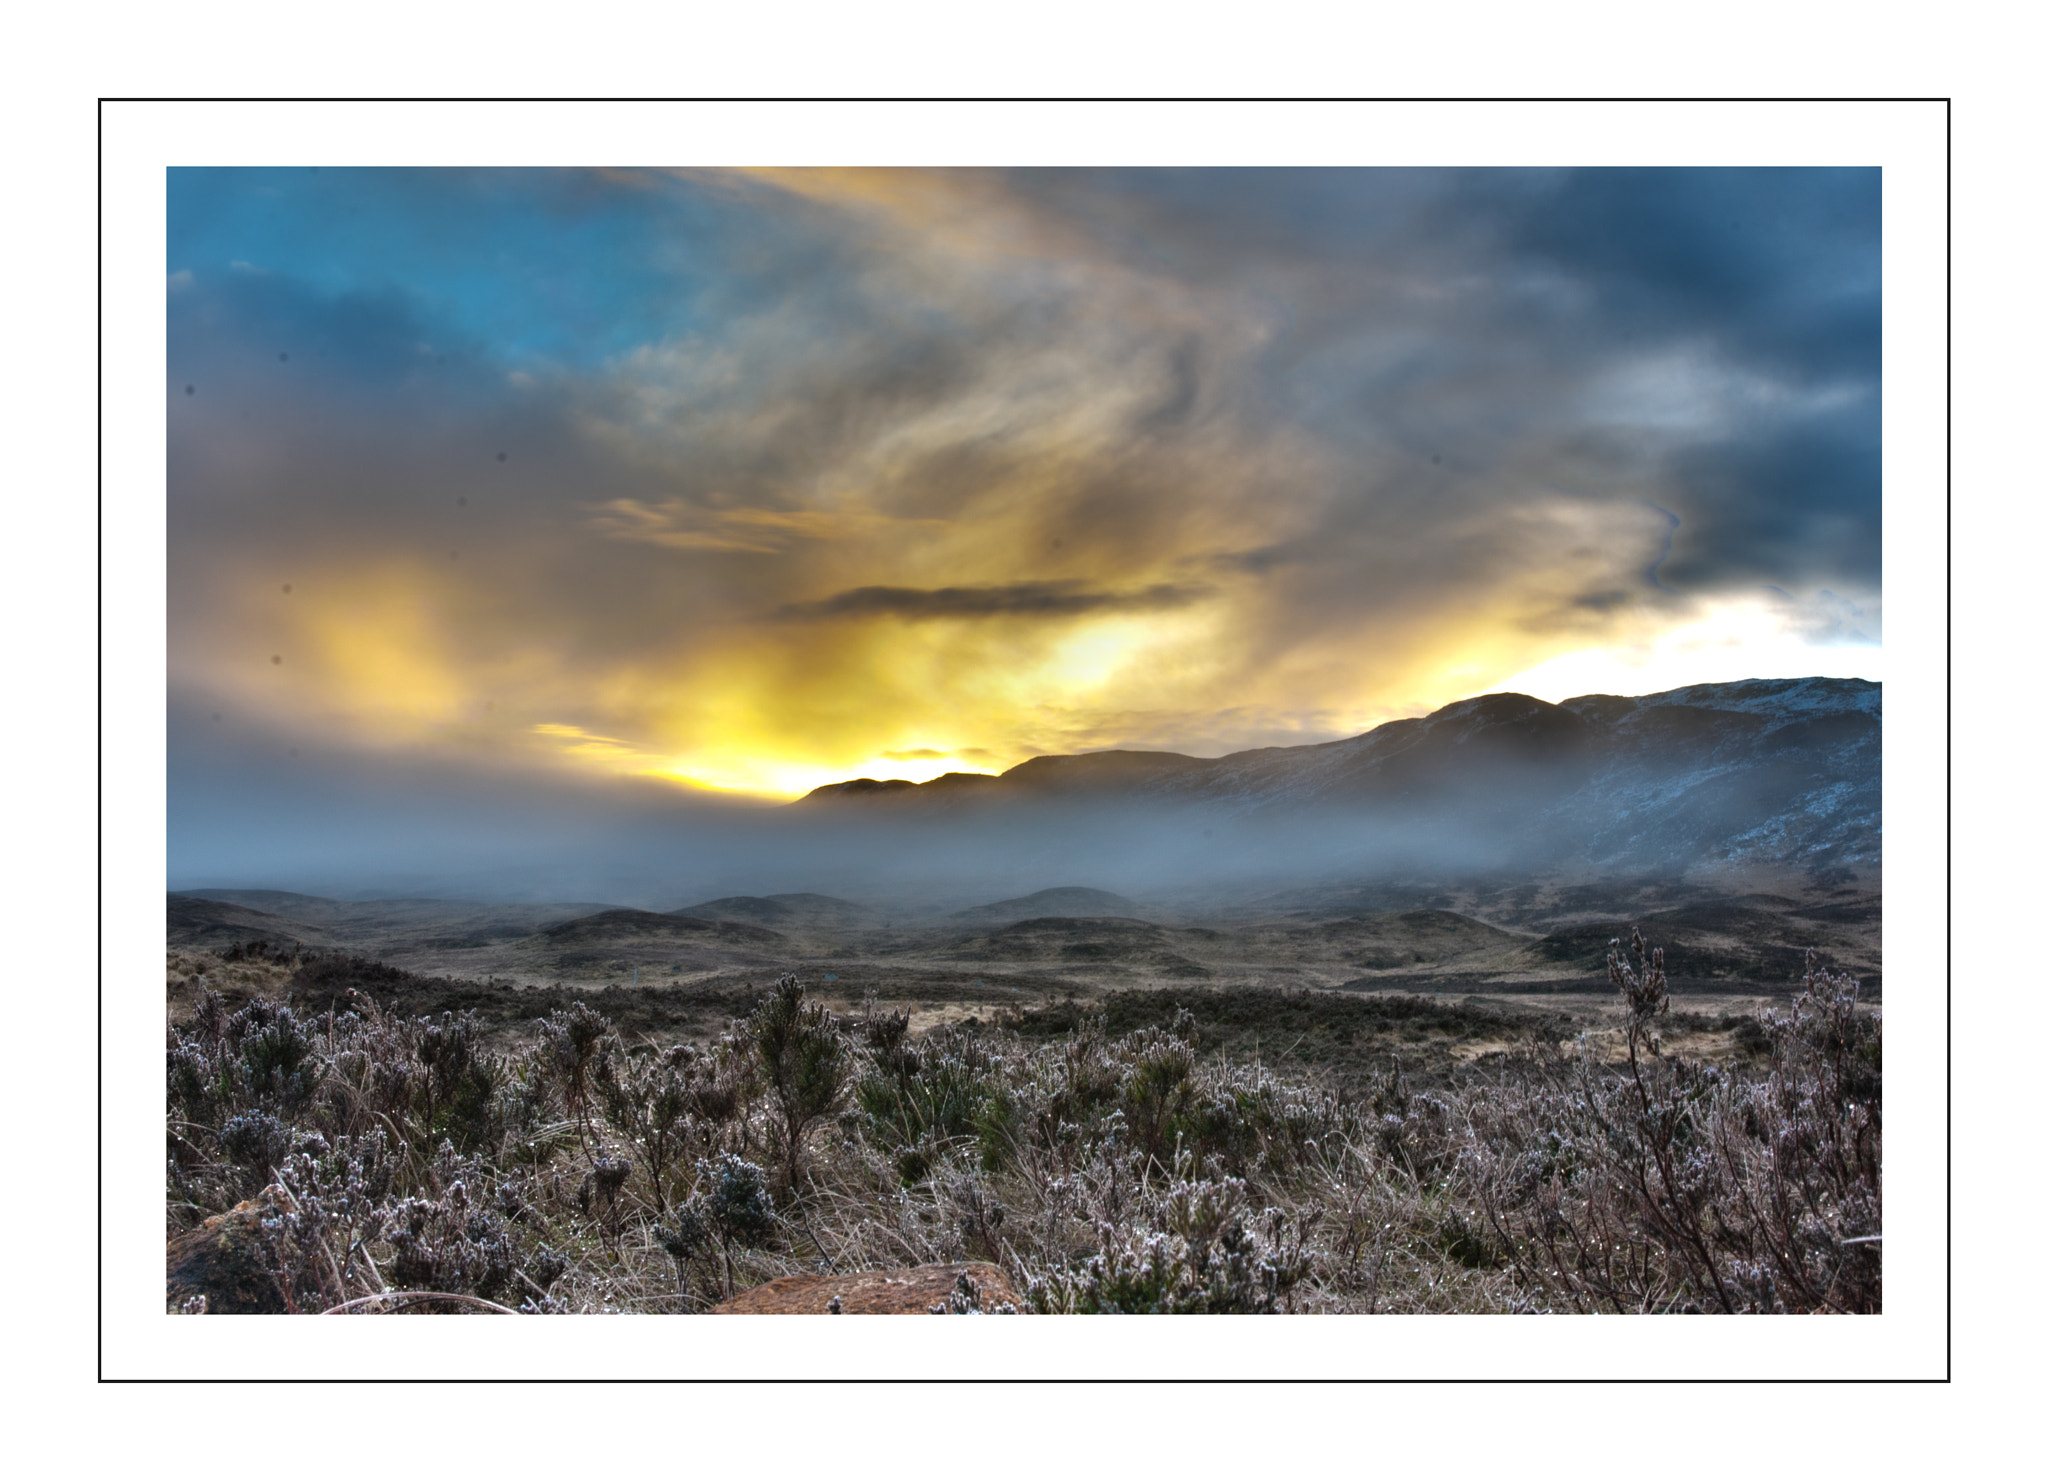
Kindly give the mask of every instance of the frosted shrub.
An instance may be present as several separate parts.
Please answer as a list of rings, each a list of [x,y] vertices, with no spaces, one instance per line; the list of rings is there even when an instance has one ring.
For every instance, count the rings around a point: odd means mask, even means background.
[[[1035,1312],[1265,1313],[1289,1311],[1877,1311],[1881,1306],[1881,1043],[1878,1017],[1857,1006],[1857,985],[1810,958],[1798,1000],[1739,1029],[1730,1061],[1711,1065],[1665,1051],[1670,992],[1660,954],[1637,936],[1609,953],[1620,1023],[1610,1051],[1592,1035],[1564,1050],[1526,1033],[1515,1053],[1429,1080],[1390,1057],[1347,1089],[1210,1048],[1196,1026],[1269,1011],[1249,989],[1204,997],[1112,1035],[1102,1013],[1066,1008],[1053,1038],[959,1024],[915,1036],[902,1012],[841,1022],[785,977],[749,1016],[705,1044],[628,1043],[609,1019],[579,1002],[534,1021],[526,1042],[493,1048],[471,1015],[404,1018],[359,995],[314,1019],[259,1001],[235,1013],[201,990],[188,1022],[167,1027],[167,1214],[173,1234],[260,1192],[279,1291],[291,1310],[686,1311],[778,1275],[983,1259],[1002,1267]],[[1348,1032],[1501,1032],[1499,1010],[1293,995],[1272,998],[1273,1013],[1326,1012]],[[970,1282],[940,1305],[961,1315],[990,1309]]]
[[[1299,1241],[1288,1244],[1288,1215],[1272,1207],[1253,1217],[1245,1205],[1246,1186],[1240,1179],[1194,1179],[1176,1177],[1160,1195],[1143,1200],[1122,1227],[1105,1220],[1097,1226],[1097,1251],[1075,1265],[1041,1274],[1029,1284],[1027,1298],[1033,1310],[1042,1313],[1154,1313],[1205,1314],[1274,1312],[1307,1272],[1309,1260]]]
[[[814,1127],[838,1110],[851,1081],[851,1053],[830,1011],[805,996],[798,978],[787,975],[777,980],[773,989],[747,1025],[772,1103],[771,1150],[779,1160],[782,1188],[794,1198],[805,1139]]]
[[[1565,1310],[1876,1312],[1881,1309],[1879,1021],[1855,1010],[1856,983],[1825,970],[1812,953],[1793,1011],[1763,1017],[1772,1063],[1761,1080],[1662,1053],[1652,1022],[1667,1009],[1661,952],[1647,949],[1638,933],[1626,959],[1617,940],[1610,951],[1610,976],[1626,1008],[1626,1066],[1616,1071],[1597,1064],[1589,1052],[1475,1100],[1474,1134],[1460,1167],[1507,1259],[1530,1287]]]

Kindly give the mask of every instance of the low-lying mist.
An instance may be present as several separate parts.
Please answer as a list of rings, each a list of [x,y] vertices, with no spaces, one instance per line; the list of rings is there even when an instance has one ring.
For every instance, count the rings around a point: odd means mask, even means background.
[[[1203,899],[1211,907],[1314,884],[1393,880],[1588,881],[1622,876],[1676,878],[1702,871],[1789,871],[1840,882],[1877,869],[1882,842],[1879,689],[1859,681],[1812,679],[1708,686],[1638,699],[1594,695],[1555,706],[1519,694],[1481,697],[1334,744],[1249,751],[1212,761],[1159,753],[1119,752],[1037,758],[997,778],[949,777],[927,785],[836,784],[792,805],[688,791],[645,779],[579,779],[410,761],[218,733],[217,723],[173,713],[169,798],[169,887],[281,889],[338,897],[447,896],[496,901],[586,901],[662,910],[729,895],[828,894],[913,916],[1061,886],[1085,886],[1152,901]]]
[[[1193,804],[1057,801],[905,815],[885,799],[835,805],[731,803],[639,784],[555,788],[426,774],[329,770],[302,781],[287,769],[242,768],[187,779],[171,798],[168,888],[267,888],[344,898],[448,896],[511,901],[580,900],[664,910],[719,896],[813,892],[906,910],[945,910],[1058,885],[1082,884],[1144,899],[1276,889],[1324,878],[1503,871],[1546,864],[1514,840],[1466,821],[1326,810],[1311,816],[1242,815]]]
[[[665,910],[710,897],[808,892],[937,911],[1075,882],[1140,898],[1281,885],[1322,877],[1503,868],[1511,860],[1481,837],[1354,818],[1240,820],[1157,806],[1054,806],[1039,814],[933,818],[806,815],[800,805],[773,809],[680,805],[575,813],[536,799],[449,796],[364,800],[332,794],[292,799],[213,799],[204,825],[173,827],[169,888],[277,888],[335,897],[450,895],[496,900],[584,900]]]

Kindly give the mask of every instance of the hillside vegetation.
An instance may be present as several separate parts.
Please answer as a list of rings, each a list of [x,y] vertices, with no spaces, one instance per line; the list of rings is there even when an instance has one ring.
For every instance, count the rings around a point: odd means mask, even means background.
[[[1785,1010],[1713,1023],[1671,1013],[1662,959],[1638,937],[1607,955],[1621,1016],[1611,1031],[1449,999],[1254,990],[1126,993],[912,1033],[904,1012],[834,1013],[792,976],[736,1000],[694,1043],[646,1032],[595,1005],[520,996],[543,1015],[495,1037],[477,1009],[406,1015],[420,979],[366,963],[278,962],[230,1001],[196,981],[167,1030],[168,1227],[173,1236],[246,1199],[258,1201],[276,1306],[296,1311],[694,1312],[775,1275],[981,1259],[1001,1265],[1032,1312],[1875,1311],[1881,1307],[1881,1036],[1854,983],[1808,959],[1800,993]],[[1710,1059],[1679,1051],[1705,1034],[1725,1051]]]

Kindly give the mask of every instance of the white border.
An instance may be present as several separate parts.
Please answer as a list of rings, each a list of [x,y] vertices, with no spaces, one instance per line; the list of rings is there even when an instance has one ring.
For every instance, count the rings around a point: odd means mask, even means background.
[[[103,1331],[104,1376],[563,1377],[1637,1377],[1937,1377],[1946,1365],[1945,804],[1936,787],[1945,770],[1945,117],[1931,104],[456,105],[107,105],[104,118],[104,729],[119,741],[105,756]],[[1281,1322],[951,1323],[943,1340],[916,1326],[812,1320],[798,1341],[785,1323],[693,1323],[573,1319],[544,1323],[175,1323],[161,1312],[158,1012],[164,846],[164,173],[168,164],[591,164],[1875,164],[1885,168],[1885,443],[1888,1091],[1886,1314],[1869,1320],[1752,1322],[1637,1318],[1622,1328],[1587,1320],[1350,1318]]]

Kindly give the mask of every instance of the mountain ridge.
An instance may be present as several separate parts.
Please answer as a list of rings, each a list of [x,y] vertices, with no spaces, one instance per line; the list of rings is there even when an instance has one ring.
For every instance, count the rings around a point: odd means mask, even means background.
[[[1819,868],[1871,866],[1880,860],[1882,687],[1870,680],[1811,677],[1692,685],[1640,696],[1580,695],[1556,705],[1516,692],[1475,696],[1338,741],[1248,750],[1214,758],[1122,750],[1033,758],[970,788],[858,780],[819,787],[793,806],[958,813],[1068,803],[1121,803],[1198,808],[1221,817],[1296,816],[1356,809],[1386,827],[1466,831],[1509,849],[1535,848],[1589,862],[1642,864],[1767,858]]]

